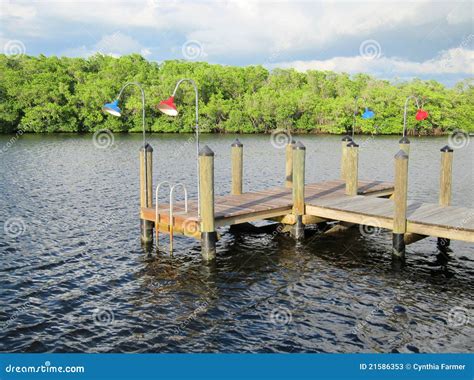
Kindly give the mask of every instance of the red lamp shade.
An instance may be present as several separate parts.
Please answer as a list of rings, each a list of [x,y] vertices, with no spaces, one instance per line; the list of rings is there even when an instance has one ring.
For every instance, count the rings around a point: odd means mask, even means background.
[[[176,106],[174,102],[174,98],[175,97],[171,96],[166,100],[161,101],[156,108],[161,111],[163,113],[169,116],[177,116],[178,112]]]
[[[416,120],[420,121],[425,120],[428,116],[428,112],[422,109],[418,109],[416,115]]]

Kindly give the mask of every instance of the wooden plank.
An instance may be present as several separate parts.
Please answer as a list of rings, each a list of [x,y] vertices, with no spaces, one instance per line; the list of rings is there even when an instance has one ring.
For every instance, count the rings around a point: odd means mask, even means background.
[[[370,225],[378,227],[392,229],[392,218],[387,218],[374,215],[357,213],[349,212],[351,211],[332,209],[321,206],[311,205],[306,205],[306,214],[317,216],[323,218],[353,223]]]
[[[217,227],[222,226],[236,224],[261,220],[288,214],[291,210],[291,207],[284,207],[280,208],[276,208],[272,210],[249,213],[237,215],[234,215],[230,217],[220,218],[215,221]]]
[[[462,230],[454,228],[449,228],[433,225],[428,225],[407,221],[407,232],[415,233],[417,234],[438,237],[455,240],[459,240],[469,242],[474,242],[474,232]]]

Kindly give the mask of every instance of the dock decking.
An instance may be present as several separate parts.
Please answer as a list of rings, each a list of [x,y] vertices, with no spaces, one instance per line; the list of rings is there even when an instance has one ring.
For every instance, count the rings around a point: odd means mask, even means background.
[[[407,233],[423,235],[470,242],[474,242],[474,209],[450,206],[440,206],[435,204],[407,201]],[[393,200],[370,197],[356,196],[342,196],[338,197],[314,199],[306,204],[306,213],[314,216],[353,223],[373,226],[381,228],[392,229],[393,224],[394,206]]]
[[[285,216],[289,216],[284,223],[291,224],[291,213],[293,205],[292,194],[292,189],[283,186],[235,195],[219,196],[215,198],[215,223],[217,227],[261,220]],[[188,201],[188,212],[184,215],[184,202],[175,202],[173,232],[192,237],[200,238],[200,229],[198,218],[196,201]],[[338,198],[344,196],[345,183],[341,179],[310,184],[305,185],[305,201],[309,203],[320,198]],[[360,180],[358,193],[363,197],[368,196],[390,196],[393,192],[393,183],[378,181],[366,181]],[[160,205],[158,222],[160,231],[168,234],[170,225],[169,214],[169,204]],[[156,213],[155,208],[141,208],[141,218],[155,223]]]
[[[358,181],[358,196],[348,196],[344,194],[345,182],[341,180],[333,180],[305,185],[305,217],[316,217],[315,221],[333,220],[366,225],[382,228],[391,229],[393,225],[394,201],[383,197],[391,196],[394,190],[392,183],[377,181]],[[235,195],[220,196],[215,198],[215,223],[217,227],[287,216],[284,223],[292,224],[291,214],[293,205],[291,188],[276,187],[267,189]],[[444,207],[434,204],[409,201],[407,207],[407,232],[422,235],[474,242],[474,209],[449,206]],[[188,214],[181,213],[184,209],[184,202],[175,203],[174,224],[174,233],[179,233],[190,237],[201,238],[197,212],[197,202],[191,200],[188,204]],[[160,232],[169,233],[169,205],[165,204],[160,207],[159,220]],[[155,208],[142,208],[140,217],[155,223]]]

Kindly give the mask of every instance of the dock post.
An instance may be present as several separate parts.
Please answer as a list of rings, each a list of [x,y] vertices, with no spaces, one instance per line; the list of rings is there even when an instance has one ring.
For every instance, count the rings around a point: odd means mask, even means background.
[[[232,175],[231,194],[236,195],[242,194],[243,188],[243,144],[237,139],[231,144],[231,177]]]
[[[201,218],[200,222],[201,236],[201,250],[203,259],[207,261],[215,259],[216,253],[216,248],[217,234],[215,230],[214,201],[214,153],[206,144],[199,152],[199,175],[200,197],[199,201],[200,205]]]
[[[152,174],[152,165],[153,149],[149,143],[141,147],[140,152],[140,208],[153,208],[153,197]],[[141,234],[141,243],[147,247],[153,244],[153,228],[154,222],[142,219],[141,220],[140,224]]]
[[[399,141],[399,148],[405,152],[408,156],[410,153],[410,141],[407,136],[403,136]]]
[[[395,180],[394,199],[393,236],[392,264],[397,267],[404,266],[405,262],[405,247],[404,236],[406,232],[406,228],[407,224],[406,219],[408,182],[408,156],[405,151],[401,150],[395,155]]]
[[[453,149],[446,145],[441,150],[441,163],[440,180],[440,184],[439,205],[444,207],[449,206],[451,202],[452,184],[452,176],[453,154]],[[443,252],[447,252],[450,244],[450,239],[438,238],[437,243],[438,249]]]
[[[349,136],[347,135],[342,138],[341,142],[342,146],[341,153],[341,162],[340,167],[341,175],[341,179],[344,180],[346,179],[345,176],[347,160],[347,144],[351,142],[352,140],[353,139]]]
[[[305,153],[306,147],[299,141],[293,145],[292,152],[293,170],[292,168],[293,189],[292,193],[293,201],[293,213],[296,219],[291,231],[295,239],[300,240],[304,238],[304,231],[303,216],[305,213],[305,193],[304,189],[305,185]]]
[[[286,146],[285,155],[286,156],[285,163],[285,187],[288,188],[292,188],[293,178],[293,148],[295,144],[295,140],[291,140]]]
[[[345,190],[346,195],[353,196],[357,195],[358,189],[358,146],[354,141],[350,141],[346,146],[347,153],[346,154],[345,175],[345,179],[346,183]]]

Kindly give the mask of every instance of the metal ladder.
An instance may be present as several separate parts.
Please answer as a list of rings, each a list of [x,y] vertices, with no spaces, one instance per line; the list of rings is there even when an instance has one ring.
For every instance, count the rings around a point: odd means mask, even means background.
[[[170,188],[169,193],[169,225],[170,243],[169,250],[172,255],[173,249],[173,241],[174,219],[174,215],[181,214],[188,214],[188,194],[186,186],[182,183],[178,183],[171,185],[170,181],[161,181],[157,186],[155,192],[155,221],[156,241],[156,245],[158,249],[159,243],[159,191],[161,186],[165,185]],[[181,212],[177,213],[174,212],[174,203],[175,199],[174,195],[175,193],[175,189],[180,187],[183,189],[185,198],[185,210]]]

